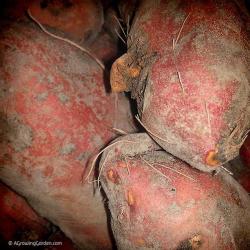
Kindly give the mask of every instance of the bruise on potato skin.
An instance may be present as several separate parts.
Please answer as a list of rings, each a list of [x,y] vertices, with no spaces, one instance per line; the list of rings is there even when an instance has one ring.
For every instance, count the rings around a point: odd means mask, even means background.
[[[38,20],[41,23],[54,29],[53,33],[62,33],[71,39],[88,44],[94,40],[100,32],[103,24],[104,23],[103,8],[99,1],[83,0],[85,1],[74,0],[69,1],[34,1],[29,4],[29,8],[30,10]]]

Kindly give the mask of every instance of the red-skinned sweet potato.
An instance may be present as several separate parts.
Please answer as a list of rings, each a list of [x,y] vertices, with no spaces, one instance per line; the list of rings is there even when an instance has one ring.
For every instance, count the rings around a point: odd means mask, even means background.
[[[30,11],[35,18],[41,23],[57,30],[57,31],[64,32],[68,38],[87,43],[92,42],[97,36],[101,30],[104,22],[103,11],[102,5],[100,1],[84,0],[54,0],[50,1],[44,0],[36,0],[31,3],[29,7]]]
[[[31,241],[41,240],[46,238],[50,232],[50,223],[41,217],[37,215],[34,211],[27,203],[24,199],[11,190],[6,186],[0,182],[0,233],[0,237],[3,241],[2,244],[11,240],[33,240]]]
[[[222,171],[215,176],[196,170],[165,152],[157,150],[157,147],[146,134],[135,134],[125,136],[116,140],[114,145],[106,150],[100,162],[101,182],[108,199],[112,218],[112,226],[118,249],[162,249],[166,250],[181,249],[202,249],[206,250],[233,249],[250,249],[250,200],[248,195],[236,181],[227,173]]]
[[[106,94],[103,78],[104,73],[94,60],[70,45],[52,38],[45,34],[35,25],[27,21],[14,24],[7,22],[1,22],[2,28],[0,46],[1,67],[0,72],[1,83],[0,96],[0,179],[26,198],[30,205],[42,216],[59,226],[61,230],[79,246],[88,249],[111,249],[111,244],[108,231],[107,218],[101,194],[97,191],[94,196],[92,183],[82,182],[82,176],[86,169],[89,158],[115,136],[112,126],[127,131],[131,128],[128,119],[128,103],[121,95],[118,101],[113,94]]]
[[[113,91],[131,91],[133,96],[137,101],[139,115],[146,129],[152,136],[165,150],[187,162],[192,166],[204,171],[211,171],[238,155],[240,149],[250,125],[250,112],[249,69],[250,65],[249,38],[249,19],[234,1],[177,1],[159,2],[147,0],[149,1],[141,1],[135,16],[128,38],[128,51],[113,64],[111,74],[111,83]]]

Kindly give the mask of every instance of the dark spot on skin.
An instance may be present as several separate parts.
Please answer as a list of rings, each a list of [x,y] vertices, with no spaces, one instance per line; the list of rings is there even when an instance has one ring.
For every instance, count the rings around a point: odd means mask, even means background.
[[[46,0],[44,0],[40,2],[40,5],[41,9],[44,9],[48,7],[48,2],[50,1]]]
[[[192,250],[199,249],[201,247],[202,243],[202,236],[198,234],[193,237],[189,239],[187,239],[181,242],[177,248],[175,249],[178,250]]]
[[[185,240],[183,241],[182,241],[176,249],[177,250],[193,250],[192,246],[189,240]]]
[[[72,5],[73,7],[73,5],[72,1],[68,0],[64,0],[63,3],[64,7],[66,8],[70,8]]]

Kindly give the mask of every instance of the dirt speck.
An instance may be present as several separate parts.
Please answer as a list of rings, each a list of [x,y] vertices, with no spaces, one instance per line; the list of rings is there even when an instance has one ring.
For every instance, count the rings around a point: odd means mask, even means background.
[[[200,249],[200,248],[202,245],[202,236],[200,235],[195,235],[195,236],[189,239],[187,239],[181,242],[177,248],[177,250],[191,250]]]

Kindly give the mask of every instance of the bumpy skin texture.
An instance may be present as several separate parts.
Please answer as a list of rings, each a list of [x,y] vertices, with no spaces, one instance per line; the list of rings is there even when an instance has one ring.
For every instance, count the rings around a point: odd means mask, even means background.
[[[249,249],[250,245],[250,201],[248,195],[236,181],[224,171],[215,176],[196,170],[165,152],[157,150],[146,134],[135,134],[119,138],[113,146],[105,152],[99,165],[102,167],[101,182],[109,201],[109,206],[112,217],[112,226],[118,249],[192,249],[202,249],[206,250],[221,249]]]
[[[166,1],[149,1],[142,1],[135,15],[128,39],[128,52],[116,61],[112,67],[111,78],[113,91],[132,91],[132,95],[137,101],[139,114],[143,123],[151,132],[154,138],[165,150],[187,162],[192,166],[204,171],[211,171],[236,156],[250,126],[250,112],[249,69],[250,65],[249,38],[249,20],[234,1],[180,1],[176,0]]]
[[[62,231],[80,247],[87,249],[109,249],[111,245],[108,230],[106,214],[101,194],[97,192],[93,195],[93,183],[82,182],[83,174],[88,172],[87,165],[88,159],[113,138],[116,134],[112,130],[112,126],[128,131],[130,127],[128,115],[129,110],[127,101],[122,96],[116,100],[114,94],[107,94],[104,87],[103,77],[104,73],[94,61],[78,50],[60,41],[51,38],[39,30],[36,25],[29,22],[16,24],[1,22],[2,29],[0,47],[1,68],[0,77],[0,179],[26,198],[31,206],[41,215],[60,227]]]

